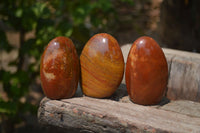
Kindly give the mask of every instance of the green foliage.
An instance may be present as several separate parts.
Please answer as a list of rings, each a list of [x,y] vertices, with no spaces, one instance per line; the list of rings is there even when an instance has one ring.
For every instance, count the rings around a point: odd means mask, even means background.
[[[36,107],[27,102],[23,103],[20,100],[21,98],[26,96],[29,89],[31,83],[35,82],[35,78],[39,75],[39,63],[41,55],[43,52],[44,48],[48,43],[52,39],[58,36],[65,36],[70,37],[74,41],[79,54],[81,49],[86,42],[91,36],[97,32],[102,31],[107,31],[109,26],[114,26],[114,22],[117,21],[117,14],[115,8],[115,3],[120,2],[127,2],[133,4],[132,0],[120,0],[116,1],[112,0],[55,0],[48,1],[42,0],[5,0],[0,2],[0,20],[7,29],[11,29],[20,33],[20,46],[17,50],[19,51],[18,58],[14,61],[9,64],[17,68],[17,72],[12,72],[5,70],[0,70],[0,82],[2,82],[4,91],[7,94],[8,100],[3,99],[0,94],[0,114],[16,119],[20,113],[31,112],[36,112]],[[5,51],[9,52],[10,50],[17,49],[9,44],[5,32],[7,30],[0,30],[0,52]],[[27,40],[25,38],[25,33],[33,31],[35,37]],[[24,63],[25,56],[31,58],[29,57],[33,57],[36,61],[32,63]],[[22,67],[26,65],[26,68]]]

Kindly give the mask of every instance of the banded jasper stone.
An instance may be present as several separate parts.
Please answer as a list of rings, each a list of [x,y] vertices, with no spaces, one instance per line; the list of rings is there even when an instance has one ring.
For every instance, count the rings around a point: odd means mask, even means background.
[[[79,67],[79,61],[77,53],[73,43],[69,38],[63,37],[56,37],[56,38],[51,41],[50,41],[43,54],[41,58],[40,70],[40,74],[42,86],[44,92],[47,97],[53,99],[69,98],[73,96],[75,93],[77,88],[79,77],[80,68]]]
[[[168,68],[166,59],[164,54],[162,50],[159,46],[156,41],[149,37],[145,36],[137,39],[133,44],[129,52],[129,54],[127,60],[125,76],[127,89],[130,99],[135,103],[145,105],[149,105],[158,104],[161,100],[162,99],[167,85],[168,75]]]
[[[120,84],[123,77],[124,67],[124,61],[122,53],[118,43],[116,39],[110,35],[106,33],[101,33],[95,35],[88,41],[83,50],[80,57],[81,71],[81,85],[83,93],[88,96],[98,98],[102,98],[111,96],[113,94]]]

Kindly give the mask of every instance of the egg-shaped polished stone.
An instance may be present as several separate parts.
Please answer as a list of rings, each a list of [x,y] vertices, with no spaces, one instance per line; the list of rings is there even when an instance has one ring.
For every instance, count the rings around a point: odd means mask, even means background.
[[[73,43],[69,38],[63,37],[56,37],[56,38],[49,42],[48,46],[45,49],[41,58],[40,70],[40,74],[42,86],[44,92],[47,97],[53,99],[57,99],[68,98],[72,97],[75,93],[77,88],[79,77],[79,70],[80,72],[79,64],[79,60],[75,47]]]
[[[168,75],[168,68],[166,59],[164,54],[162,50],[155,40],[149,37],[145,36],[137,39],[133,44],[129,52],[129,54],[127,60],[125,76],[127,89],[130,99],[135,103],[145,105],[151,105],[158,104],[161,100],[165,91],[167,85]]]
[[[86,44],[82,52],[80,57],[81,71],[81,84],[82,90],[84,94],[91,97],[102,98],[108,97],[112,95],[118,87],[120,84],[122,80],[124,71],[124,61],[121,49],[116,39],[110,35],[106,33],[101,33],[93,36]]]

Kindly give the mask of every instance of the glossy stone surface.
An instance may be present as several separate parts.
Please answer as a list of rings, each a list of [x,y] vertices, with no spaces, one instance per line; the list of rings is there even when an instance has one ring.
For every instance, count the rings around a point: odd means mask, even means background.
[[[129,52],[129,54],[127,60],[125,76],[127,89],[130,99],[135,103],[145,105],[149,105],[158,104],[161,100],[164,94],[167,85],[168,73],[168,68],[166,59],[164,54],[162,50],[155,40],[149,37],[144,36],[137,39],[133,44]]]
[[[106,33],[101,33],[95,35],[88,41],[83,50],[80,57],[81,71],[81,84],[82,90],[84,94],[91,97],[102,98],[111,96],[113,94],[120,84],[122,80],[124,71],[124,61],[122,53],[118,43],[116,39],[110,35]]]
[[[77,53],[73,43],[69,38],[63,37],[56,37],[56,38],[51,41],[50,41],[43,54],[41,59],[40,70],[40,74],[42,86],[44,92],[47,97],[53,99],[57,99],[68,98],[72,97],[75,93],[77,88],[80,68],[79,67],[79,61]]]

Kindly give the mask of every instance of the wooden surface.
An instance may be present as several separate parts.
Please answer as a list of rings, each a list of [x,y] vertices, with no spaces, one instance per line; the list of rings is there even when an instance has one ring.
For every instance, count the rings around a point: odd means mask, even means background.
[[[65,132],[69,128],[74,128],[79,129],[80,132],[128,132],[179,132],[183,133],[194,132],[200,132],[200,105],[199,101],[200,85],[200,58],[199,54],[185,52],[167,49],[163,49],[167,58],[169,70],[169,74],[168,89],[166,94],[168,98],[175,99],[184,99],[175,101],[164,98],[160,104],[155,106],[144,106],[135,104],[130,101],[127,95],[126,86],[124,80],[112,97],[105,99],[96,99],[83,96],[79,87],[75,97],[70,99],[56,100],[52,100],[45,98],[42,100],[38,111],[38,121],[42,124],[47,125],[51,125],[63,128]],[[126,54],[124,54],[125,60],[126,62]],[[192,102],[197,101],[199,102]]]
[[[200,54],[193,53],[175,50],[169,49],[163,49],[165,54],[167,58],[169,71],[168,86],[167,97],[170,99],[176,100],[179,99],[190,100],[200,102]]]
[[[75,128],[80,130],[80,132],[83,130],[89,132],[113,132],[117,133],[128,132],[179,132],[183,133],[196,132],[200,132],[200,103],[198,103],[187,101],[173,101],[169,103],[162,106],[143,106],[135,104],[128,102],[127,103],[116,101],[109,99],[98,99],[86,97],[74,97],[76,98],[61,100],[62,101],[54,100],[50,100],[45,97],[41,103],[38,115],[39,122],[45,125],[52,125],[57,126],[63,128]]]

